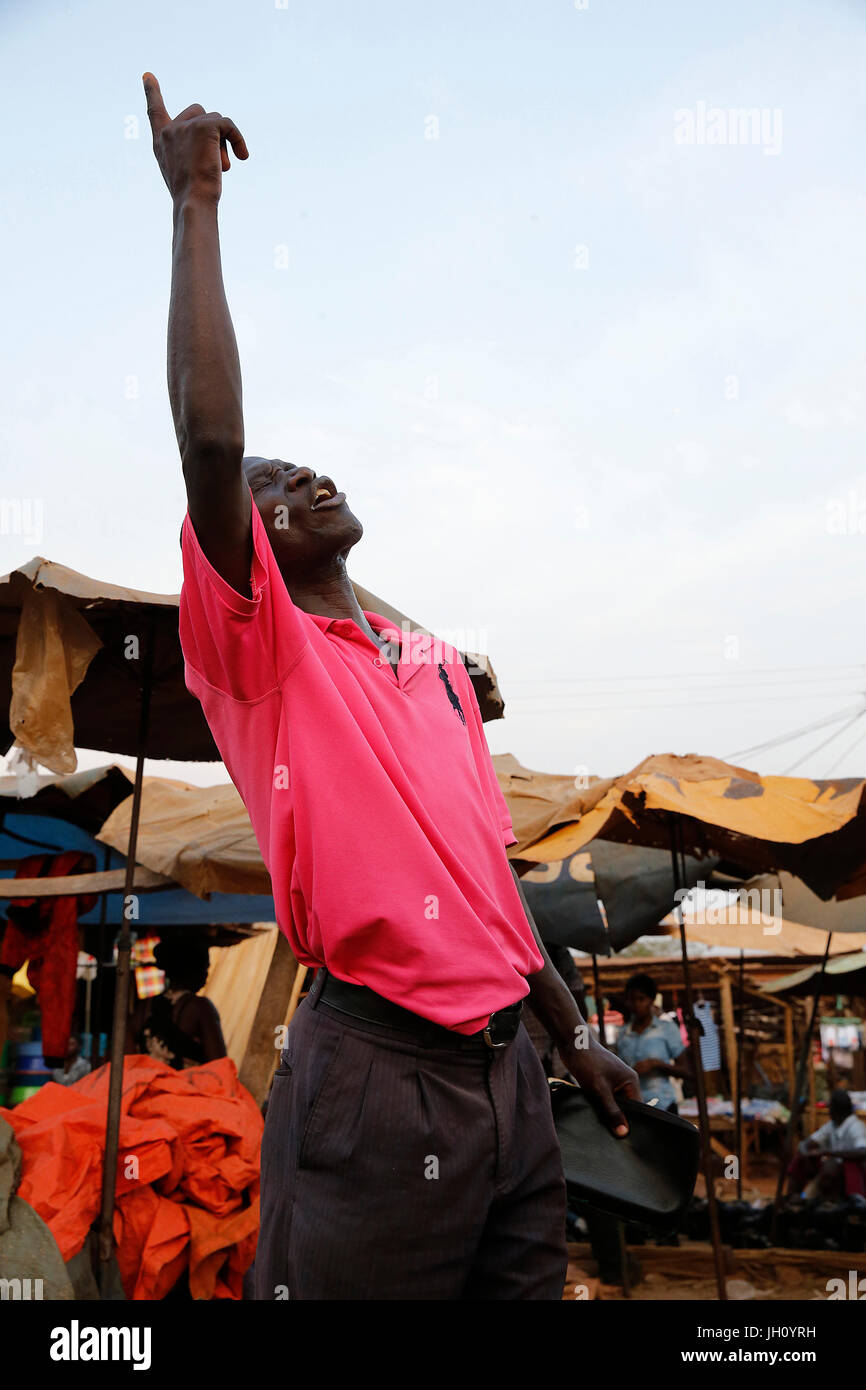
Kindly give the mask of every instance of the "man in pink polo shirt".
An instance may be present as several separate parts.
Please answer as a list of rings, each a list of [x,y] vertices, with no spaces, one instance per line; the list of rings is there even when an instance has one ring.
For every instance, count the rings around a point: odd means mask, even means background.
[[[277,918],[300,962],[318,969],[313,989],[294,1017],[273,1083],[262,1150],[261,1230],[256,1261],[256,1292],[260,1299],[559,1299],[565,1276],[564,1180],[544,1074],[519,1017],[527,993],[569,1068],[617,1134],[626,1132],[616,1095],[639,1097],[635,1073],[591,1039],[572,995],[548,961],[505,851],[516,839],[490,759],[471,682],[456,650],[424,634],[397,632],[382,616],[360,610],[345,564],[363,529],[330,479],[281,461],[245,456],[240,366],[221,276],[217,208],[229,153],[247,159],[244,139],[231,120],[194,104],[171,120],[154,77],[144,79],[157,161],[173,199],[174,233],[168,351],[169,391],[187,489],[180,624],[188,688],[199,698],[225,764],[248,809],[272,881]]]

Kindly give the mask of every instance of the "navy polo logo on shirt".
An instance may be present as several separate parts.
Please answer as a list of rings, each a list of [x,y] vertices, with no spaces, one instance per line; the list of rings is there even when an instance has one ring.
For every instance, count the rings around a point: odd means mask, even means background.
[[[464,726],[466,725],[466,719],[458,696],[451,684],[443,662],[438,663],[438,672],[445,685],[448,698],[452,706],[455,710]]]

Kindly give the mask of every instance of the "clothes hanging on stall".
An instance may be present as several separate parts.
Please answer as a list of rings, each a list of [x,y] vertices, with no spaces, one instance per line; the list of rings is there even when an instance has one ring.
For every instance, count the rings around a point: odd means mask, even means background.
[[[0,971],[10,977],[28,961],[28,980],[37,993],[42,1019],[42,1041],[45,1064],[50,1068],[61,1067],[65,1062],[76,997],[76,976],[79,942],[78,916],[92,909],[96,902],[96,894],[75,896],[11,899],[8,906],[6,926],[0,950]],[[73,850],[54,855],[42,854],[25,857],[17,865],[15,878],[57,877],[92,871],[96,867],[91,853]]]
[[[700,1000],[694,1004],[694,1013],[702,1027],[703,1031],[700,1042],[701,1052],[701,1060],[704,1072],[718,1072],[721,1067],[721,1052],[719,1030],[715,1021],[712,1003],[706,1000]]]

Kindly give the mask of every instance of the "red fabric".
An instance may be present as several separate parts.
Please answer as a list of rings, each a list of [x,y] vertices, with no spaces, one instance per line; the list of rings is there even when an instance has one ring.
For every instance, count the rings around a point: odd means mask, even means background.
[[[819,1158],[814,1154],[796,1152],[789,1164],[787,1173],[790,1180],[788,1188],[789,1192],[801,1192],[806,1185],[819,1174],[820,1166]],[[863,1159],[843,1160],[842,1166],[844,1193],[846,1197],[857,1195],[866,1196],[866,1150]]]
[[[188,1264],[190,1289],[194,1298],[240,1298],[242,1277],[254,1257],[258,1225],[259,1154],[263,1122],[254,1100],[237,1079],[236,1068],[228,1057],[179,1072],[144,1054],[125,1057],[114,1229],[121,1275],[127,1298],[158,1299],[165,1295]],[[32,1099],[0,1114],[13,1126],[22,1154],[22,1180],[18,1192],[48,1224],[66,1260],[79,1251],[100,1208],[109,1068],[105,1066],[67,1087],[48,1082]]]
[[[79,945],[78,915],[88,912],[95,904],[97,896],[91,894],[56,898],[18,898],[10,900],[9,909],[34,909],[35,922],[32,929],[9,916],[0,950],[0,964],[15,971],[28,961],[28,978],[38,997],[42,1016],[42,1036],[43,1056],[49,1064],[60,1065],[65,1061],[75,1002],[77,961]],[[55,856],[35,855],[21,860],[16,869],[15,878],[57,877],[92,869],[93,855],[80,851],[67,851]]]
[[[398,633],[382,616],[365,614],[372,628],[394,641],[402,637],[397,673],[355,622],[306,614],[291,599],[254,501],[251,599],[236,593],[208,563],[187,513],[182,532],[184,575],[179,618],[187,687],[199,698],[216,744],[246,806],[272,881],[277,920],[302,964],[327,967],[337,978],[367,986],[401,1006],[460,1033],[476,1032],[493,1012],[528,994],[527,976],[543,967],[503,846],[514,841],[509,813],[496,779],[471,682],[456,649],[422,632]]]

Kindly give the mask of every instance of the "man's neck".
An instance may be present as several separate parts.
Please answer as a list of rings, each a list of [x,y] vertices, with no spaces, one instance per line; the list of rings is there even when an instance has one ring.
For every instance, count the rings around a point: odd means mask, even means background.
[[[305,577],[303,581],[294,580],[287,585],[293,603],[303,611],[313,615],[354,621],[377,645],[381,645],[383,640],[371,627],[356,596],[344,564],[341,559],[327,570]]]

